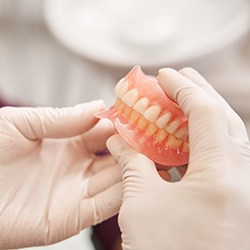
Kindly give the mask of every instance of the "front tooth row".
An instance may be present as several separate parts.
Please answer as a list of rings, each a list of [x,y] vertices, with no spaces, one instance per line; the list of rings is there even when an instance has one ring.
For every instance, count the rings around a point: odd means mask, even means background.
[[[152,106],[148,108],[149,104],[149,100],[146,97],[139,99],[139,94],[138,90],[134,88],[128,91],[129,85],[128,81],[124,80],[126,79],[121,79],[117,84],[115,87],[115,92],[116,94],[127,106],[132,107],[136,111],[142,114],[148,121],[155,122],[159,128],[162,128],[167,126],[167,128],[166,128],[169,133],[174,134],[179,126],[180,125],[180,121],[176,120],[168,124],[171,118],[172,114],[169,112],[165,113],[165,114],[158,118],[161,112],[161,108],[157,105]],[[184,135],[186,131],[183,131],[180,135],[176,136],[181,138],[186,136]]]
[[[130,107],[126,106],[119,98],[116,103],[117,110],[118,110],[128,116],[131,122],[136,122],[136,127],[139,129],[146,129],[146,134],[151,137],[154,133],[157,141],[160,142],[167,140],[167,144],[170,148],[177,149],[183,144],[182,149],[187,152],[189,151],[189,146],[187,141],[181,141],[187,139],[188,131],[186,127],[181,128],[177,130],[178,125],[179,127],[180,121],[175,119],[173,122],[169,123],[165,130],[163,125],[169,121],[171,117],[171,113],[169,112],[162,116],[156,120],[156,116],[152,118],[151,113],[152,115],[155,111],[158,115],[159,108],[155,106],[151,106],[151,107],[147,109],[143,115]],[[146,112],[146,117],[144,116]],[[154,120],[155,122],[151,122]]]
[[[141,120],[143,117],[149,122],[155,123],[160,128],[165,128],[169,134],[176,134],[176,137],[180,139],[187,139],[188,130],[184,128],[177,130],[181,123],[181,121],[177,119],[171,122],[169,122],[172,116],[170,112],[164,114],[159,117],[161,112],[161,108],[157,105],[155,105],[148,107],[149,102],[147,98],[142,98],[137,101],[138,97],[139,98],[137,89],[132,89],[123,96],[122,101],[118,99],[116,104],[118,112],[123,112],[125,116],[131,116],[130,119],[133,123],[134,122],[139,119],[142,114]],[[139,124],[144,124],[143,122],[139,122]]]

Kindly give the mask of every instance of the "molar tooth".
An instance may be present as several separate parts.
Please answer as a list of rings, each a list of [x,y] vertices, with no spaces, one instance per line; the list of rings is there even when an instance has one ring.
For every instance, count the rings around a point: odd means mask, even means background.
[[[159,115],[161,111],[161,108],[157,105],[152,105],[154,106],[150,106],[143,114],[144,117],[148,120],[152,122],[155,122]]]
[[[145,97],[140,99],[135,103],[135,106],[134,104],[133,109],[140,113],[142,113],[147,109],[149,102],[149,100]]]
[[[158,142],[162,142],[167,136],[168,134],[166,130],[164,129],[159,129],[156,134],[156,139]]]
[[[130,115],[130,121],[134,123],[135,122],[141,117],[141,114],[134,110],[133,109]]]
[[[173,115],[169,112],[166,113],[158,118],[156,121],[157,126],[160,128],[164,128],[167,124],[171,118],[172,116]]]
[[[156,124],[152,123],[149,123],[149,124],[146,131],[147,135],[151,136],[152,135],[157,131],[158,127],[157,128]]]
[[[170,134],[174,134],[179,126],[181,122],[179,121],[181,120],[177,120],[177,119],[173,121],[169,123],[169,124],[166,128],[166,129]]]
[[[179,139],[180,139],[184,140],[188,138],[188,128],[187,127],[183,127],[179,129],[175,132],[175,136]]]
[[[114,89],[115,94],[119,97],[122,98],[123,95],[128,91],[129,85],[128,81],[124,80],[124,78],[122,78],[116,85]]]
[[[141,116],[137,123],[137,128],[142,130],[143,129],[146,127],[149,122],[142,116]]]
[[[139,94],[137,89],[132,89],[130,90],[126,93],[123,95],[122,100],[124,103],[130,107],[133,107],[134,105],[137,101],[139,97]]]
[[[167,144],[170,148],[175,149],[176,149],[181,146],[182,142],[182,141],[178,139],[174,136],[170,134],[167,139]]]

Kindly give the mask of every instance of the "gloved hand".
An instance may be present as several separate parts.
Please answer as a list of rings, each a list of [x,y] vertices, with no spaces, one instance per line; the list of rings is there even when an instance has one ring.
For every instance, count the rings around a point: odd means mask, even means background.
[[[111,137],[107,143],[109,149],[122,167],[123,177],[123,201],[119,216],[119,223],[122,233],[123,249],[150,250],[154,249],[161,250],[165,249],[178,250],[244,250],[250,249],[249,231],[250,225],[250,146],[245,127],[241,119],[207,82],[196,71],[187,68],[178,72],[171,69],[161,69],[158,78],[161,86],[172,99],[178,102],[189,119],[190,151],[190,159],[186,173],[180,181],[172,183],[165,181],[158,175],[154,163],[144,156],[131,149],[117,134]]]
[[[56,109],[50,108],[14,108],[8,107],[0,109],[0,249],[17,248],[54,243],[67,238],[77,233],[84,228],[108,218],[117,213],[121,202],[121,170],[110,155],[102,156],[96,156],[95,152],[105,149],[106,139],[113,134],[114,129],[111,123],[98,121],[94,114],[104,108],[103,102],[96,101],[69,108]]]

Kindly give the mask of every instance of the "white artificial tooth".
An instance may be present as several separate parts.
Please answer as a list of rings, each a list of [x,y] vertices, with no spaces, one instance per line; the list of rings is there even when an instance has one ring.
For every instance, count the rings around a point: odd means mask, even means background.
[[[156,121],[156,123],[159,128],[162,128],[166,127],[167,123],[168,123],[172,116],[173,115],[169,112],[166,113],[158,118]]]
[[[141,117],[141,114],[134,110],[133,109],[130,115],[130,121],[134,123],[135,122]]]
[[[170,135],[169,135],[167,139],[167,144],[170,148],[175,149],[176,149],[181,146],[182,142],[182,141],[176,138],[174,137],[176,136]]]
[[[127,93],[129,86],[129,85],[128,81],[124,80],[124,78],[122,78],[116,85],[114,89],[115,94],[119,97],[122,98],[122,96],[126,93]]]
[[[132,111],[132,108],[127,106],[126,106],[124,110],[123,111],[123,115],[127,117],[128,115],[129,117]]]
[[[164,129],[159,129],[156,134],[156,138],[158,142],[162,142],[168,135],[167,131]]]
[[[123,95],[122,100],[124,103],[130,107],[134,106],[134,105],[137,101],[139,97],[139,95],[138,90],[134,89],[129,90],[127,93],[126,93]]]
[[[159,128],[154,124],[156,123],[149,123],[149,125],[148,125],[146,130],[146,134],[150,136],[154,134],[157,130]]]
[[[142,113],[147,109],[149,102],[149,100],[145,97],[140,99],[135,103],[135,106],[134,104],[133,109],[140,113]]]
[[[152,105],[154,106],[150,106],[143,114],[144,117],[148,120],[152,122],[155,122],[159,115],[161,111],[161,108],[157,105]]]
[[[169,123],[167,127],[166,126],[166,130],[171,134],[174,134],[179,126],[181,122],[179,121],[181,120],[177,120],[177,119]]]
[[[188,129],[187,127],[183,127],[179,129],[175,132],[175,136],[176,138],[184,140],[188,138]]]
[[[138,121],[137,124],[137,128],[141,130],[142,130],[147,126],[149,122],[142,116],[141,116]]]

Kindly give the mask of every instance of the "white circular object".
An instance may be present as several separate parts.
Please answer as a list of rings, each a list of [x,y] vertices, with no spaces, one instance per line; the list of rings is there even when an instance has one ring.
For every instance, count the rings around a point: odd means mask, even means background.
[[[45,18],[51,30],[55,35],[63,44],[85,57],[98,62],[109,65],[130,67],[136,64],[147,67],[154,67],[158,65],[174,64],[188,60],[208,54],[235,41],[240,37],[248,30],[250,22],[250,5],[248,0],[219,0],[215,1],[207,0],[178,0],[174,1],[170,0],[47,0],[45,7]]]

